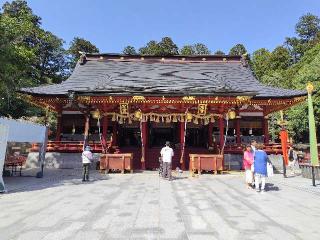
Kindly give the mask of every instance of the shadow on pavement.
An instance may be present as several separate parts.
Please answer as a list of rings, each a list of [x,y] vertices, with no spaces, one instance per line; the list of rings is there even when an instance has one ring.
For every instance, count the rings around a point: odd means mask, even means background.
[[[272,183],[266,183],[265,187],[266,191],[279,191],[280,190],[279,187],[276,186]]]
[[[22,176],[16,176],[4,177],[4,180],[7,191],[6,194],[21,192],[35,191],[50,188],[62,186],[67,185],[72,185],[91,184],[100,181],[111,179],[110,174],[102,174],[95,170],[91,170],[90,175],[90,182],[82,182],[82,169],[45,169],[43,178],[35,178],[36,174],[40,169],[28,169],[24,171]]]

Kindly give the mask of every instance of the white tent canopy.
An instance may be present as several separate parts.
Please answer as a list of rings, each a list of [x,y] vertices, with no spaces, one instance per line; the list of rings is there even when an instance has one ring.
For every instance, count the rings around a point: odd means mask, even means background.
[[[0,118],[0,124],[7,125],[9,128],[8,142],[30,142],[34,143],[39,142],[43,142],[46,127],[45,126],[29,122],[10,119],[4,118]]]
[[[6,154],[7,142],[21,142],[42,143],[44,147],[41,152],[43,156],[41,160],[41,166],[43,166],[43,163],[45,151],[45,147],[47,139],[47,129],[45,126],[25,121],[22,121],[4,118],[0,118],[0,192],[5,191],[4,183],[2,178],[3,170],[4,163]]]

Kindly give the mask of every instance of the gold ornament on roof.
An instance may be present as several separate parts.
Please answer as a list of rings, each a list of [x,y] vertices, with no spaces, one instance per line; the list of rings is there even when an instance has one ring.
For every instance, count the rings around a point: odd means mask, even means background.
[[[134,96],[133,95],[132,100],[139,101],[137,100],[144,101],[145,99],[145,97],[143,96]]]
[[[76,99],[80,102],[90,102],[91,98],[90,96],[80,96]]]
[[[185,96],[181,99],[184,101],[194,101],[196,98],[193,96]]]
[[[251,101],[249,100],[253,97],[251,96],[238,96],[237,95],[236,100],[240,102],[244,102]]]
[[[308,93],[308,94],[312,94],[312,93],[314,89],[314,87],[312,83],[310,82],[309,82],[306,87],[306,89]]]

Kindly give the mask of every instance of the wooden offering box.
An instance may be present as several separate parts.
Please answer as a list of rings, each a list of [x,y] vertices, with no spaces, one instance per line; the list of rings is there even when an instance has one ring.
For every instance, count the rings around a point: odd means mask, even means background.
[[[212,171],[216,173],[223,170],[223,155],[213,154],[189,154],[190,159],[189,166],[189,170],[192,175],[197,171],[199,175],[200,175],[202,171]]]
[[[124,174],[125,170],[130,171],[132,174],[133,170],[133,154],[131,153],[124,153],[122,154],[102,154],[100,157],[100,170],[105,170],[103,171],[109,172],[109,170],[120,170],[122,174],[123,172]]]

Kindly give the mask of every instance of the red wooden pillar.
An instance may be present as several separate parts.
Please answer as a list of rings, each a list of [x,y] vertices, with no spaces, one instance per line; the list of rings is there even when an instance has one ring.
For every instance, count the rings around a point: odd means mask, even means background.
[[[219,127],[220,143],[219,141],[220,145],[220,149],[221,151],[224,144],[224,119],[222,115],[220,118],[219,116]]]
[[[266,115],[263,119],[263,131],[264,139],[264,143],[267,144],[269,143],[269,131],[268,122],[268,118]]]
[[[208,144],[209,146],[213,146],[213,140],[212,136],[213,132],[213,122],[209,122],[208,127]]]
[[[84,136],[84,148],[88,143],[89,127],[90,127],[89,122],[90,124],[90,114],[84,114],[85,121]]]
[[[141,124],[142,126],[141,125],[142,144],[141,155],[142,153],[141,162],[141,169],[144,170],[146,169],[145,160],[146,162],[146,150],[148,143],[148,122],[143,121]]]
[[[241,145],[241,137],[240,126],[240,122],[241,118],[239,112],[239,110],[237,110],[236,113],[236,143],[237,145]]]
[[[184,170],[186,169],[185,163],[185,159],[184,155],[185,151],[185,122],[179,122],[180,128],[180,138],[181,154],[180,159],[181,169]]]
[[[58,141],[61,141],[61,137],[62,123],[62,113],[60,110],[57,115],[57,122],[56,139],[54,140]]]

